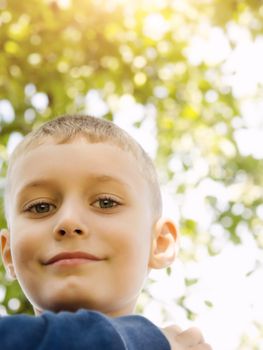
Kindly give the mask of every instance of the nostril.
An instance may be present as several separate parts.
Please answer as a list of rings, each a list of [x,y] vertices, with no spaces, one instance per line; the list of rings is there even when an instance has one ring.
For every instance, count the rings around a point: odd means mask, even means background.
[[[69,229],[61,228],[55,231],[61,236],[64,236],[70,234],[68,235],[74,234],[81,235],[83,234],[83,230],[79,229]]]

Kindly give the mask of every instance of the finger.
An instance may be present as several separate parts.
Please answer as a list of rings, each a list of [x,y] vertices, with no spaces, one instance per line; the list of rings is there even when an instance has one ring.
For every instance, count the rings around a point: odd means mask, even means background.
[[[170,336],[174,338],[180,334],[181,332],[182,334],[182,330],[179,326],[175,325],[171,325],[169,326],[168,326],[164,328],[163,327],[163,331],[164,331],[170,334]]]
[[[202,334],[200,330],[198,328],[192,327],[176,336],[176,341],[185,346],[193,346],[204,343],[204,339]]]
[[[168,326],[162,329],[159,330],[161,330],[168,341],[170,345],[171,350],[175,349],[178,350],[182,349],[182,348],[178,342],[176,341],[178,334],[179,334],[183,331],[180,328],[180,327],[173,325],[169,326]],[[175,348],[173,347],[176,346]]]
[[[179,326],[175,325],[172,325],[168,327],[172,333],[176,336],[182,333],[183,331]]]

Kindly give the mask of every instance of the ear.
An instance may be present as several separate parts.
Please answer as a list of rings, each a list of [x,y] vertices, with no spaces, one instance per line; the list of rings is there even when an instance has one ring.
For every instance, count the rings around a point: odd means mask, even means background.
[[[177,244],[177,232],[176,227],[172,220],[169,219],[161,218],[156,224],[154,228],[150,257],[149,262],[149,268],[161,269],[169,266],[174,260],[176,256]]]
[[[10,244],[10,235],[8,230],[7,229],[3,229],[0,231],[1,247],[1,252],[2,260],[6,270],[10,276],[11,278],[15,279],[16,277],[14,269],[13,261],[11,253]]]

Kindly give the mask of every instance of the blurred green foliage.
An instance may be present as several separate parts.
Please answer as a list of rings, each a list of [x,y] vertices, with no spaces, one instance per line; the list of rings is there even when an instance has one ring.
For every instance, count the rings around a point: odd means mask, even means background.
[[[263,1],[255,0],[167,1],[131,1],[75,0],[69,1],[33,0],[26,1],[0,0],[0,102],[11,103],[11,110],[7,113],[0,110],[0,147],[1,195],[6,170],[7,148],[12,134],[18,132],[23,135],[40,124],[60,114],[87,112],[87,92],[96,90],[107,106],[102,116],[113,121],[121,97],[133,96],[136,103],[144,108],[144,116],[134,124],[138,129],[149,116],[147,111],[151,108],[157,111],[156,118],[158,145],[156,161],[162,183],[171,183],[175,197],[182,198],[191,190],[207,184],[208,179],[228,190],[230,194],[225,201],[216,193],[207,193],[204,198],[206,207],[212,218],[209,229],[197,220],[187,217],[180,213],[181,234],[189,236],[194,243],[190,251],[184,250],[181,254],[182,259],[197,259],[195,248],[198,244],[206,245],[209,255],[218,254],[223,247],[217,242],[218,236],[211,234],[210,228],[217,224],[222,227],[221,234],[228,241],[241,244],[240,228],[244,224],[259,246],[263,249],[262,222],[257,213],[262,202],[262,187],[263,162],[250,154],[246,155],[241,154],[235,136],[236,129],[245,129],[240,110],[241,101],[234,96],[231,87],[222,79],[224,59],[212,62],[202,59],[193,62],[189,53],[189,46],[193,37],[208,35],[210,30],[217,29],[224,34],[230,50],[235,50],[236,41],[229,35],[229,24],[246,28],[253,40],[263,34]],[[5,291],[2,303],[8,313],[19,312],[32,312],[16,283],[7,280],[1,267],[1,286]],[[9,300],[20,299],[20,306],[14,306]],[[3,212],[0,218],[0,227],[5,227]],[[42,99],[42,105],[36,102],[38,98]],[[262,84],[257,91],[262,92]],[[196,282],[189,280],[188,285]],[[207,306],[212,307],[208,300]]]

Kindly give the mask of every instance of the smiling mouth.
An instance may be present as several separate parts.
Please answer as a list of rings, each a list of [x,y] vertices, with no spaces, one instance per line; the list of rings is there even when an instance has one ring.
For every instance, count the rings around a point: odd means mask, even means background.
[[[96,256],[83,252],[64,252],[56,255],[44,262],[44,265],[59,266],[69,266],[82,264],[101,261],[104,260]]]

